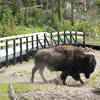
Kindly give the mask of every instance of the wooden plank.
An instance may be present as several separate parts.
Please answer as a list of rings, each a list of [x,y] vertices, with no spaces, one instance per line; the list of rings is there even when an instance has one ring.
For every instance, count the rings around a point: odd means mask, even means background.
[[[64,30],[64,35],[63,36],[64,40],[64,44],[66,44],[66,32]]]
[[[36,49],[39,49],[38,40],[38,35],[36,35]]]
[[[46,48],[46,34],[44,34],[44,48]]]
[[[75,32],[75,36],[76,40],[75,43],[77,43],[77,37],[78,39],[77,35],[77,31]]]
[[[21,64],[23,60],[22,55],[22,38],[20,38],[20,62]]]
[[[32,49],[34,49],[34,42],[33,38],[34,40],[33,36],[31,36],[32,42],[31,40],[32,44]]]
[[[63,36],[58,35],[60,36],[59,37],[60,43],[59,44],[63,45],[64,43]]]
[[[6,37],[0,38],[0,41],[9,40],[20,38],[29,37],[34,36],[38,34],[39,35],[43,35],[45,33],[48,35],[50,34],[48,32],[39,32],[37,33],[32,33],[23,35],[19,35]],[[83,32],[76,32],[79,34],[83,34]],[[55,34],[57,34],[57,32],[53,32],[53,36]],[[62,32],[58,32],[61,34],[63,34],[63,31],[60,31]],[[66,31],[66,33],[70,33],[70,31]],[[75,33],[75,31],[72,31],[72,33]]]
[[[70,42],[69,42],[71,46],[72,42],[72,31],[70,31]]]
[[[8,40],[6,40],[6,67],[8,67]]]
[[[59,31],[57,35],[58,39],[58,46],[60,41]]]
[[[46,34],[44,34],[44,38],[45,42],[44,40],[45,45],[44,43],[46,49],[47,46],[48,47],[50,47],[50,40],[48,40]]]
[[[15,62],[16,58],[15,60],[16,56],[16,48],[15,44],[16,44],[15,40],[13,40],[13,63],[15,66],[16,60]]]
[[[28,37],[26,37],[26,54],[27,62],[29,58],[28,53]]]
[[[85,33],[84,31],[83,38],[83,44],[85,48]]]

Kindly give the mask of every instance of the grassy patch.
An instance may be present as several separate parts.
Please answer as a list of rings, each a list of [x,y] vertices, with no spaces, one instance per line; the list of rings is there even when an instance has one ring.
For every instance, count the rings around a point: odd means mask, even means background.
[[[42,85],[36,84],[32,85],[34,84],[20,84],[14,83],[16,84],[11,84],[13,87],[16,93],[17,94],[21,93],[20,92],[32,90],[38,89],[43,90],[50,88],[51,86],[50,87],[47,83],[47,85],[44,85],[40,84]],[[0,84],[0,100],[10,100],[9,91],[9,84]]]
[[[98,74],[93,75],[90,79],[86,81],[86,83],[92,86],[100,86],[100,72],[96,73]]]
[[[45,32],[46,31],[45,27],[41,26],[37,24],[35,24],[34,26],[33,24],[33,29],[34,27],[37,31],[41,32]]]
[[[8,84],[0,84],[0,100],[10,100],[9,93],[8,94],[9,89],[8,88]]]
[[[86,40],[86,44],[87,43],[93,44],[100,45],[100,40],[99,40],[89,39],[91,40]]]
[[[33,33],[33,32],[29,27],[23,26],[16,26],[16,35],[23,34]]]

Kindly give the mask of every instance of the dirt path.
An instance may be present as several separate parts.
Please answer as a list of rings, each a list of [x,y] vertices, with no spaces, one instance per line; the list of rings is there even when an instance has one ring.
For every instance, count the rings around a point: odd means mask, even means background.
[[[95,93],[91,92],[93,89],[93,87],[88,85],[89,84],[81,85],[75,81],[72,81],[69,77],[68,81],[70,85],[68,86],[56,86],[53,84],[51,85],[53,85],[50,89],[42,90],[37,90],[27,91],[21,94],[21,100],[26,100],[25,98],[27,98],[27,100],[96,100],[100,100],[100,91],[99,93]],[[14,66],[15,65],[10,66],[3,71],[5,72],[0,72],[0,83],[30,83],[31,73],[31,71],[34,65],[34,61],[32,60],[28,61],[30,62],[24,62],[21,64],[17,64]],[[90,76],[92,76],[99,72],[100,72],[100,51],[96,51],[92,52],[89,52],[89,54],[94,54],[97,62],[96,68],[95,72]],[[44,73],[46,76],[48,80],[53,79],[58,75],[54,73],[51,76],[51,72],[46,69]],[[42,82],[42,80],[40,76],[38,75],[38,71],[35,77],[35,81],[37,84],[41,84],[38,82]],[[100,79],[97,80],[100,85]],[[48,87],[50,84],[49,82]],[[42,85],[45,86],[45,84]],[[84,77],[83,79],[85,80]],[[72,86],[71,84],[72,82]]]
[[[9,83],[23,82],[30,82],[29,76],[30,78],[31,76],[31,71],[34,66],[34,62],[35,61],[31,60],[28,62],[23,62],[22,64],[18,64],[10,66],[3,71],[5,72],[1,72],[0,75],[0,83],[8,83],[11,82]],[[92,74],[94,74],[100,71],[100,51],[95,51],[93,52],[89,52],[89,54],[94,54],[97,62],[96,68],[94,73]],[[52,77],[51,73],[48,71],[48,74],[47,73],[44,72],[44,74],[47,74],[46,77],[47,75],[47,78],[49,73],[51,75],[49,77]]]

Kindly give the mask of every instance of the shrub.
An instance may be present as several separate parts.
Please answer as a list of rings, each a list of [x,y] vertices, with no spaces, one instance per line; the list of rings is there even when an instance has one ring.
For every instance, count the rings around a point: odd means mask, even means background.
[[[16,24],[19,25],[23,25],[24,23],[24,17],[23,13],[19,12],[21,13],[17,13],[16,16]]]

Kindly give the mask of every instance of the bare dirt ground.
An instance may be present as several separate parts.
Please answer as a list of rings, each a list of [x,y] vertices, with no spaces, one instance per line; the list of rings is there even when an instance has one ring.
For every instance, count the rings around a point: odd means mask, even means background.
[[[43,82],[40,76],[37,71],[35,78],[35,83],[33,85],[35,84],[42,85],[45,87],[45,85],[50,85],[50,88],[41,90],[42,89],[35,89],[30,91],[26,91],[22,93],[19,95],[21,99],[22,100],[100,100],[100,91],[98,92],[94,91],[94,87],[88,84],[88,81],[86,84],[82,85],[80,83],[73,80],[69,77],[67,80],[68,84],[68,86],[58,86],[52,83],[43,83]],[[34,66],[34,62],[35,61],[31,60],[28,62],[23,62],[22,64],[18,64],[7,67],[9,68],[4,68],[4,70],[0,72],[0,83],[26,83],[26,84],[30,83],[31,73],[31,71]],[[97,63],[95,71],[91,76],[96,75],[98,73],[100,74],[100,51],[94,51],[90,52],[87,53],[91,54],[95,55],[95,56]],[[46,69],[44,73],[46,77],[46,79],[51,80],[55,78],[60,74],[55,72],[52,73]],[[100,87],[100,76],[99,74],[99,79],[98,77],[97,82],[99,85]],[[86,83],[86,79],[85,79],[82,74],[82,78]]]

